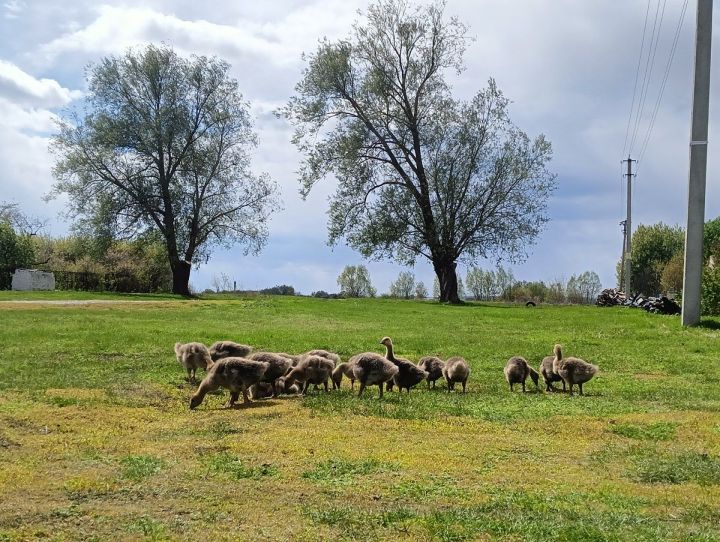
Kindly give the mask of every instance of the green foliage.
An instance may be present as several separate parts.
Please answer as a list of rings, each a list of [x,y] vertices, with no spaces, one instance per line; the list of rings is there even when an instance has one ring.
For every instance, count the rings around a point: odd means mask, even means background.
[[[29,235],[18,235],[10,224],[4,221],[0,221],[0,290],[11,288],[12,274],[17,268],[27,268],[32,267],[35,257],[33,246]]]
[[[101,290],[127,292],[170,292],[172,281],[172,274],[168,264],[167,250],[161,236],[154,234],[149,234],[130,241],[116,241],[84,235],[75,235],[64,238],[53,238],[42,236],[32,237],[38,260],[42,262],[38,267],[44,270],[56,272],[57,289]],[[77,273],[93,273],[92,280],[73,275]]]
[[[568,281],[566,288],[566,299],[572,303],[581,303],[590,304],[594,302],[602,287],[599,277],[594,271],[586,271],[577,276],[573,275]]]
[[[492,79],[468,101],[454,98],[446,77],[451,71],[462,71],[468,29],[457,18],[444,18],[444,1],[412,6],[403,0],[380,0],[368,6],[366,20],[355,23],[350,37],[334,42],[323,40],[316,51],[308,56],[308,66],[283,112],[296,129],[293,140],[305,157],[300,173],[301,191],[306,196],[315,184],[331,174],[339,183],[331,201],[329,231],[330,242],[337,243],[344,239],[367,258],[390,258],[410,266],[420,257],[430,259],[439,278],[439,299],[456,303],[460,300],[455,273],[456,263],[502,253],[511,259],[522,259],[548,220],[545,206],[555,187],[555,176],[547,170],[552,154],[551,143],[542,135],[532,139],[509,120],[508,101]]]
[[[720,315],[720,264],[719,266],[711,267],[706,266],[703,271],[701,295],[701,303],[702,313],[706,315]]]
[[[337,279],[337,283],[341,291],[341,295],[352,298],[357,297],[374,297],[376,294],[376,289],[372,286],[367,268],[363,265],[347,265],[343,270]]]
[[[57,159],[53,172],[56,179],[53,195],[66,194],[69,200],[69,210],[81,231],[106,239],[136,237],[153,231],[163,236],[174,277],[174,293],[188,294],[190,265],[207,259],[213,246],[245,245],[246,251],[259,251],[267,237],[267,220],[275,205],[276,187],[266,174],[255,175],[250,165],[250,150],[256,143],[247,103],[242,98],[236,81],[229,76],[230,65],[216,58],[198,57],[182,58],[169,46],[148,45],[127,51],[124,55],[106,57],[89,69],[85,117],[66,119],[51,144]]]
[[[684,244],[684,233],[682,228],[678,226],[669,226],[661,222],[653,225],[639,225],[632,235],[632,292],[654,295],[660,293],[662,289],[661,278],[664,267],[677,253],[683,250]]]
[[[296,294],[295,290],[293,286],[283,284],[269,288],[267,288],[260,290],[260,293],[266,295],[288,295],[292,296]]]
[[[415,286],[415,277],[413,273],[405,271],[399,273],[397,279],[391,283],[389,293],[390,297],[402,298],[409,299],[413,297]]]

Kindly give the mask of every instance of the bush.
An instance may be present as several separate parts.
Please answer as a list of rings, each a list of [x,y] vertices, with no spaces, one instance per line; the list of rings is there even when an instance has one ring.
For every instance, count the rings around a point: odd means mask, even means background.
[[[34,251],[29,235],[17,235],[12,226],[6,222],[0,222],[0,289],[9,289],[11,286],[12,274],[16,269],[32,267],[34,259]]]
[[[702,313],[706,315],[720,315],[720,267],[708,267],[704,268],[702,283],[701,301]]]
[[[271,295],[285,295],[292,296],[296,295],[294,287],[287,285],[279,285],[273,287],[260,290],[260,294]]]

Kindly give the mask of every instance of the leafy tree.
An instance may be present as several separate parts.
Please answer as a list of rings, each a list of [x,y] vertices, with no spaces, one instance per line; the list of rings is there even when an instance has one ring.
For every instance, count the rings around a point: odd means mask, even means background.
[[[341,294],[346,297],[374,297],[376,292],[371,283],[369,273],[367,269],[364,265],[355,266],[347,265],[337,279],[337,283],[341,290]]]
[[[267,220],[273,205],[276,188],[266,174],[255,176],[250,169],[249,151],[256,145],[247,104],[239,93],[237,82],[228,76],[229,64],[215,58],[200,57],[182,58],[169,47],[150,45],[141,49],[130,49],[122,56],[107,57],[90,69],[85,117],[74,115],[62,122],[52,145],[57,158],[54,170],[56,181],[52,195],[68,194],[70,214],[79,219],[79,225],[98,234],[131,238],[148,231],[160,232],[165,242],[173,280],[173,292],[188,295],[191,264],[208,260],[213,245],[228,246],[236,243],[245,244],[245,253],[259,251],[267,237]]]
[[[506,300],[512,300],[512,294],[511,290],[512,286],[515,282],[514,276],[512,270],[499,266],[495,274],[495,281],[496,295]]]
[[[366,257],[391,258],[411,266],[419,256],[430,260],[439,281],[440,301],[460,302],[456,269],[458,261],[471,261],[492,253],[522,260],[527,246],[534,241],[546,220],[546,203],[555,186],[554,177],[546,168],[552,153],[550,144],[542,135],[533,140],[510,122],[507,100],[492,80],[468,102],[454,98],[445,74],[462,71],[468,29],[456,18],[444,19],[444,2],[414,7],[405,0],[379,0],[368,8],[366,21],[356,23],[348,39],[321,42],[317,50],[308,56],[308,67],[283,113],[295,127],[294,142],[306,157],[300,172],[302,194],[306,197],[316,183],[329,174],[338,179],[338,187],[331,201],[329,235],[332,244],[343,238]]]
[[[684,271],[684,255],[682,250],[674,255],[665,266],[662,271],[661,278],[661,283],[662,291],[666,293],[672,291],[678,294],[682,292]]]
[[[429,295],[428,291],[426,287],[422,281],[421,281],[416,284],[415,289],[415,297],[418,299],[426,299]]]
[[[632,236],[632,244],[631,287],[633,292],[648,295],[653,295],[658,293],[662,290],[661,277],[664,268],[675,254],[683,250],[684,244],[684,230],[678,226],[669,226],[662,223],[651,225],[639,225]]]
[[[21,235],[37,235],[47,226],[47,220],[43,220],[39,218],[27,215],[22,211],[17,203],[12,203],[5,201],[0,201],[0,222],[5,222],[9,224],[15,232]]]
[[[467,288],[473,296],[475,300],[479,300],[483,298],[484,288],[484,281],[485,271],[477,267],[472,266],[467,272],[466,279]]]
[[[399,274],[397,279],[390,284],[390,296],[408,299],[412,297],[415,287],[415,277],[413,273],[404,271]]]
[[[550,283],[547,287],[546,298],[546,302],[558,304],[566,302],[566,288],[565,281],[559,278]]]
[[[19,268],[27,268],[32,266],[34,259],[34,255],[33,246],[29,235],[17,235],[10,223],[4,220],[0,220],[0,289],[8,289],[11,287],[12,273]]]
[[[592,303],[602,289],[601,283],[597,274],[593,271],[586,271],[576,276],[574,274],[568,281],[566,288],[566,296],[568,301],[572,303]]]

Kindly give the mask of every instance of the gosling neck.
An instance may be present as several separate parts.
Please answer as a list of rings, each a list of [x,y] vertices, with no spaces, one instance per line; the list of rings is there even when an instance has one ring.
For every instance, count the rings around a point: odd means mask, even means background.
[[[394,351],[392,342],[385,344],[386,350],[386,358],[390,361],[396,361],[396,359],[394,355]]]

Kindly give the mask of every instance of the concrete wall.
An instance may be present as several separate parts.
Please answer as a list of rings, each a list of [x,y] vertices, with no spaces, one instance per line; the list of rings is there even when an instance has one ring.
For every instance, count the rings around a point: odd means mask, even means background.
[[[55,290],[55,279],[53,273],[36,270],[22,269],[17,269],[12,278],[12,290],[26,291],[33,290]]]

